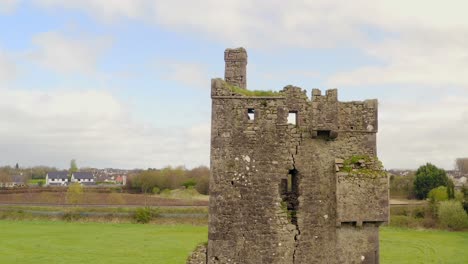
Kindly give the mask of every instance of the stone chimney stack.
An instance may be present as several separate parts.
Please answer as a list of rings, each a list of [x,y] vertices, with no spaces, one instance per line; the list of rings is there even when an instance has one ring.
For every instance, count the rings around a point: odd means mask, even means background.
[[[247,89],[246,80],[247,53],[244,48],[240,47],[235,49],[226,49],[224,57],[225,59],[225,81],[230,84],[237,86],[244,89]]]

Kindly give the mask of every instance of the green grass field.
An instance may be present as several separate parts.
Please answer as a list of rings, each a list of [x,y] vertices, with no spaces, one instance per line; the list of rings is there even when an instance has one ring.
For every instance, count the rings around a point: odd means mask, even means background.
[[[439,263],[448,264],[464,264],[468,263],[468,232],[453,232],[434,230],[423,230],[403,229],[391,228],[387,227],[381,229],[380,235],[381,251],[380,249],[381,263],[386,264],[400,263],[417,264]]]
[[[45,184],[46,182],[46,180],[44,179],[31,179],[27,181],[29,182],[27,183],[32,184],[36,184],[36,185],[40,183]]]
[[[15,263],[27,264],[32,263],[56,264],[101,263],[154,263],[169,264],[184,263],[188,255],[198,244],[207,240],[207,226],[173,225],[150,225],[128,224],[96,223],[70,223],[64,222],[0,221],[0,263],[4,264]]]
[[[149,225],[127,224],[97,223],[73,223],[46,221],[42,222],[24,221],[0,221],[0,263],[4,264],[15,263],[68,263],[159,263],[164,264],[179,263],[184,264],[187,256],[196,245],[207,240],[207,226],[173,225]],[[405,263],[415,264],[420,263],[468,263],[468,232],[425,231],[391,228],[386,227],[381,230],[381,264]]]

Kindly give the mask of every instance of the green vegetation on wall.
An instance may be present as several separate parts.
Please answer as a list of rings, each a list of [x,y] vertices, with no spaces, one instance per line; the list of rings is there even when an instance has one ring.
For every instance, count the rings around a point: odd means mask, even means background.
[[[343,165],[342,171],[349,173],[350,176],[365,176],[371,178],[375,178],[386,177],[387,173],[383,170],[383,166],[380,160],[376,157],[372,157],[365,155],[356,155],[344,160]],[[364,163],[364,167],[361,166],[361,161],[363,165]]]
[[[246,96],[263,96],[267,97],[276,96],[283,96],[282,93],[278,92],[279,91],[265,90],[251,90],[243,89],[239,87],[225,83],[226,87],[227,87],[234,93]]]

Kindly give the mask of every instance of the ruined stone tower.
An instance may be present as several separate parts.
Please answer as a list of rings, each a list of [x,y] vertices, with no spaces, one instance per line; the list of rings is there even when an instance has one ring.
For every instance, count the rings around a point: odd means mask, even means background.
[[[226,73],[225,80],[213,78],[211,86],[212,105],[209,234],[206,263],[232,263],[247,264],[274,263],[295,264],[321,263],[325,264],[342,263],[379,263],[379,225],[388,221],[388,180],[376,155],[376,134],[378,129],[377,100],[368,100],[356,102],[339,102],[336,89],[328,90],[322,95],[320,90],[313,88],[310,100],[305,91],[298,87],[288,86],[279,92],[253,91],[246,90],[246,76],[247,54],[243,48],[225,50]]]

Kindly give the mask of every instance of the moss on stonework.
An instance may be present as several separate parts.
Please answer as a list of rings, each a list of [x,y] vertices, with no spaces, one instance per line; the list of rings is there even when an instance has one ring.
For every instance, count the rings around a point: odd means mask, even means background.
[[[375,178],[386,177],[386,173],[383,169],[382,162],[376,157],[372,157],[365,155],[356,155],[344,160],[343,165],[342,171],[347,172],[349,176],[365,176],[371,178]],[[367,166],[365,167],[359,167],[359,165],[356,168],[356,164],[360,164],[362,159]]]
[[[234,93],[246,96],[283,96],[283,94],[277,91],[267,90],[251,90],[243,89],[239,87],[226,83],[225,82],[226,87],[227,87]]]
[[[288,221],[291,221],[293,217],[294,215],[295,217],[295,212],[293,211],[288,210],[287,205],[288,204],[284,201],[281,201],[280,206],[281,206],[281,210],[286,214]]]

